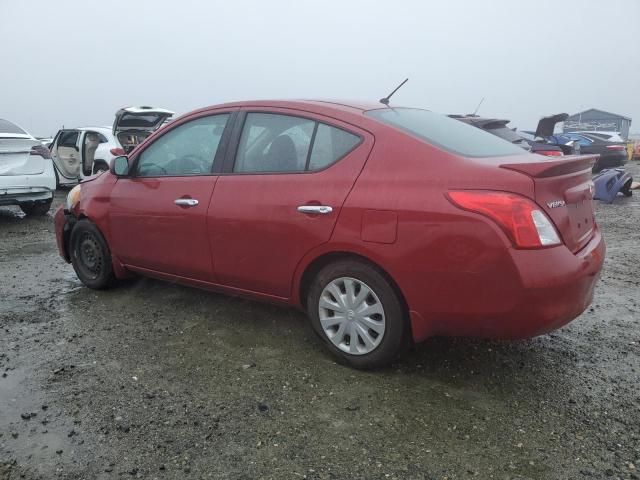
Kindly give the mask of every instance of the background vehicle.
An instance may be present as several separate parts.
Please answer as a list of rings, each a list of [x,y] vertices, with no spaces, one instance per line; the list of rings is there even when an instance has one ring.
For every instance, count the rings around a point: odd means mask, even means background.
[[[55,176],[49,150],[35,138],[20,127],[7,120],[0,119],[0,205],[18,205],[26,215],[43,215],[47,213],[52,202],[55,185]]]
[[[598,137],[608,141],[623,143],[626,141],[622,138],[619,132],[609,131],[577,131],[571,133],[586,134],[593,136]]]
[[[113,127],[85,127],[60,130],[56,135],[50,147],[56,171],[58,185],[74,185],[81,179],[99,172],[108,170],[109,162],[116,156],[130,151],[173,115],[172,111],[150,107],[127,107],[117,111]]]
[[[57,185],[74,185],[80,180],[95,173],[108,170],[108,162],[115,156],[111,151],[119,146],[109,127],[80,127],[82,128],[66,129],[60,130],[56,135],[51,145],[52,158],[56,169]]]
[[[503,139],[521,147],[529,152],[550,156],[562,156],[564,151],[558,146],[549,144],[543,139],[534,139],[533,137],[523,135],[518,131],[508,127],[509,120],[486,118],[473,115],[448,115],[451,117],[486,131]]]
[[[543,158],[460,121],[420,109],[305,101],[231,103],[198,110],[175,120],[130,154],[113,159],[111,172],[91,178],[70,190],[66,205],[54,215],[59,252],[73,267],[81,281],[90,288],[103,289],[132,272],[189,285],[289,304],[307,311],[312,327],[331,352],[344,362],[363,369],[389,363],[409,341],[421,341],[432,335],[461,335],[506,338],[530,337],[558,328],[578,316],[590,304],[604,255],[604,244],[593,217],[591,169],[595,156]]]
[[[611,142],[590,134],[585,133],[581,134],[571,132],[548,136],[547,140],[551,143],[558,145],[566,145],[571,142],[580,146],[580,152],[583,154],[596,154],[601,155],[593,167],[593,172],[598,172],[606,168],[613,168],[623,166],[626,161],[628,156],[626,148],[626,143],[616,142]]]

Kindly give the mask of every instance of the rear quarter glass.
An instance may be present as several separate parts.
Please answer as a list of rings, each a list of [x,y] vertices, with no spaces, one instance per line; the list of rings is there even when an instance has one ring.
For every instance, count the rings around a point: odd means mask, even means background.
[[[426,110],[409,108],[387,108],[366,111],[365,115],[416,137],[432,145],[453,153],[468,157],[492,157],[524,154],[525,152],[522,148],[480,129],[455,119]]]

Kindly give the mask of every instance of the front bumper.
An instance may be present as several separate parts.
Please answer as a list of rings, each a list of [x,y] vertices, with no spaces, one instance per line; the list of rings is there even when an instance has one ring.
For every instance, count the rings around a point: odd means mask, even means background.
[[[465,336],[504,339],[530,338],[560,328],[583,313],[592,301],[595,287],[604,261],[605,245],[600,231],[596,230],[594,236],[584,248],[575,254],[563,246],[537,250],[510,250],[509,268],[501,266],[499,270],[465,276],[458,273],[457,278],[430,287],[436,291],[422,296],[428,300],[417,299],[415,303],[409,302],[410,306],[414,340],[419,341],[432,335]],[[452,302],[444,289],[455,289],[457,301]]]
[[[56,240],[57,245],[60,256],[68,263],[71,262],[68,249],[70,234],[74,225],[77,220],[75,216],[67,211],[62,205],[56,211],[54,215],[54,221]]]

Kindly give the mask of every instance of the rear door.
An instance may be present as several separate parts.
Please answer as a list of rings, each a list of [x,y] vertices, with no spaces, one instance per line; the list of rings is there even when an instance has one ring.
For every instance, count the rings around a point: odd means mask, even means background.
[[[132,175],[127,178],[119,178],[111,194],[109,215],[112,250],[119,260],[131,268],[210,282],[212,276],[212,259],[206,228],[206,213],[218,176],[213,173],[216,157],[224,153],[224,138],[229,135],[227,128],[232,114],[228,110],[217,113],[188,118],[170,127],[131,159]]]
[[[364,164],[373,144],[373,137],[368,133],[333,119],[281,109],[245,109],[234,136],[233,147],[228,155],[224,173],[218,180],[209,209],[208,227],[214,254],[214,270],[218,282],[225,285],[284,298],[290,297],[292,279],[296,266],[306,253],[329,240],[343,204]]]
[[[66,129],[59,132],[55,140],[51,153],[53,159],[62,175],[68,178],[79,178],[81,171],[80,136],[80,131],[75,129]]]

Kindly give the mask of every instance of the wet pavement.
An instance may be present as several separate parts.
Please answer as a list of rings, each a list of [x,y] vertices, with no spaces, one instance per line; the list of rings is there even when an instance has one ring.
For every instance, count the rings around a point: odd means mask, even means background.
[[[432,339],[414,348],[390,368],[376,372],[359,372],[337,365],[321,348],[300,312],[145,279],[131,280],[109,291],[95,292],[81,286],[71,268],[57,256],[51,216],[25,219],[16,208],[0,208],[0,480],[27,479],[205,478],[226,479],[517,479],[640,478],[640,196],[619,199],[612,205],[597,204],[597,219],[607,241],[607,259],[592,307],[573,323],[555,333],[526,341],[505,343],[466,339]],[[640,165],[636,161],[628,169],[640,179]],[[55,201],[62,202],[66,193],[61,191]]]

